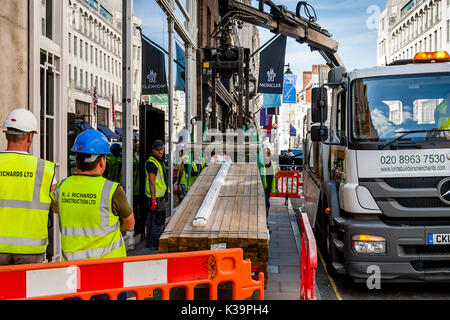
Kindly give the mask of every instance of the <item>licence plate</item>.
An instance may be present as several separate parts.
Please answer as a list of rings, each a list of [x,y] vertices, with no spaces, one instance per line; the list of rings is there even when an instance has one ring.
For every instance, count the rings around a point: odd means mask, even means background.
[[[428,234],[428,244],[431,245],[443,245],[450,244],[450,234]]]

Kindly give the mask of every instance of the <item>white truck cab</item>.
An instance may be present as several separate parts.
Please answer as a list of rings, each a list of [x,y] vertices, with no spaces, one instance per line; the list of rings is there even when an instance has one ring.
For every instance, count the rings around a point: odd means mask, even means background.
[[[382,281],[437,281],[450,280],[450,108],[448,104],[450,97],[450,56],[445,52],[419,53],[414,60],[402,61],[394,65],[346,72],[343,67],[335,67],[330,71],[328,84],[313,90],[312,123],[321,123],[311,127],[304,140],[304,207],[324,245],[331,272],[350,275],[356,281],[364,281],[372,274],[373,266],[379,267]],[[328,106],[327,89],[332,91],[332,100]]]

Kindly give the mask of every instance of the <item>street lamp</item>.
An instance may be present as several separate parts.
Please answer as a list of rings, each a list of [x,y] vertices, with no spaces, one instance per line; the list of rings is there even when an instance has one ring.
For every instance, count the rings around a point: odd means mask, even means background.
[[[256,96],[257,92],[256,87],[257,89],[257,79],[251,74],[250,73],[249,80],[249,94],[250,98],[254,98]]]

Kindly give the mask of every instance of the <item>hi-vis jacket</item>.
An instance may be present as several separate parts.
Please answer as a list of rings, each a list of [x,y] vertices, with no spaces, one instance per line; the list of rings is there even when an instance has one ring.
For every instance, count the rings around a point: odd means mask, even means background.
[[[60,216],[61,246],[63,261],[83,260],[90,259],[124,257],[126,256],[126,250],[124,241],[120,229],[119,217],[113,214],[112,207],[112,198],[119,184],[108,180],[100,176],[94,176],[74,175],[59,183],[56,189],[52,193],[52,198],[58,207]]]
[[[164,173],[163,166],[157,159],[152,156],[148,159],[147,163],[148,162],[151,162],[157,167],[158,171],[156,177],[155,184],[156,198],[163,198],[165,195],[166,191],[168,188],[165,182],[164,177]],[[148,176],[149,174],[146,169],[146,181],[145,188],[146,196],[151,199],[150,185],[148,180]],[[168,191],[170,194],[170,189]]]
[[[0,153],[0,252],[4,253],[19,254],[41,254],[46,252],[48,241],[48,217],[51,201],[50,195],[54,174],[54,164],[31,155],[11,152],[12,153]]]

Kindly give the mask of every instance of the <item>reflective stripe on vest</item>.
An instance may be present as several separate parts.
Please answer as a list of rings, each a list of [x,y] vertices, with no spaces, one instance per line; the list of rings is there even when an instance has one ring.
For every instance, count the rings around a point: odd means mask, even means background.
[[[168,189],[164,179],[164,175],[163,168],[160,162],[157,160],[152,156],[148,159],[147,163],[148,162],[152,162],[157,168],[157,173],[155,181],[155,186],[156,198],[163,198],[165,195],[167,189]],[[146,182],[146,189],[145,189],[147,197],[151,198],[150,185],[147,177]],[[148,172],[146,167],[146,175],[148,178]]]
[[[54,174],[54,164],[50,162],[35,157],[31,155],[14,153],[0,153],[0,185],[5,186],[0,191],[0,252],[20,254],[41,254],[46,251],[48,232],[48,215],[51,200],[49,195]]]
[[[119,218],[112,213],[111,202],[112,197],[118,186],[118,184],[100,177],[95,177],[73,176],[60,183],[53,193],[54,199],[58,206],[60,214],[60,229],[62,236],[61,242],[63,259],[69,261],[99,258],[120,257],[126,256],[125,246],[121,234],[119,226]],[[89,195],[90,200],[84,200],[82,204],[72,203],[66,201],[62,201],[62,194],[68,199],[73,199],[73,195],[78,193]],[[85,217],[78,217],[87,225],[79,226],[73,226],[78,223],[76,215],[85,214]],[[98,226],[96,227],[92,226],[95,222]],[[99,197],[100,203],[96,204]],[[83,182],[82,179],[90,179]],[[72,194],[72,198],[68,197]]]

